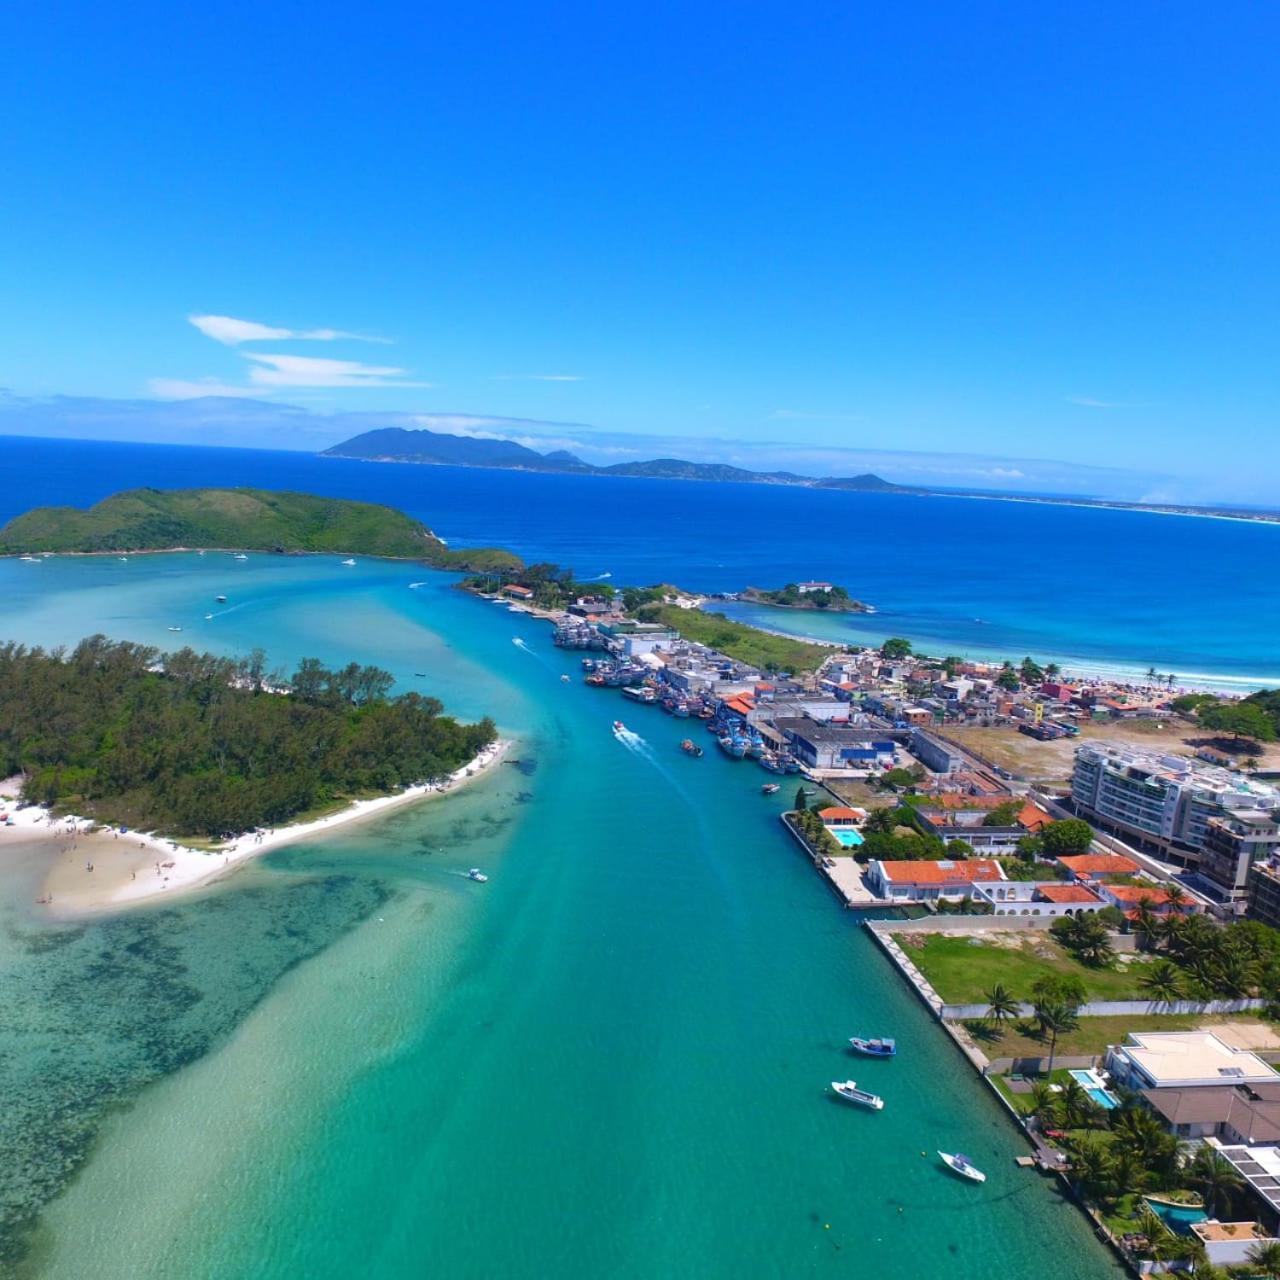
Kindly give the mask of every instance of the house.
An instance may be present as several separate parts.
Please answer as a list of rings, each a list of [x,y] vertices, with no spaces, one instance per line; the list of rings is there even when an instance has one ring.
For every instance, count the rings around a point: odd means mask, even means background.
[[[1056,881],[1040,882],[1011,881],[1007,882],[974,882],[972,895],[975,902],[984,902],[991,906],[996,916],[1071,916],[1095,912],[1107,905],[1097,894],[1082,885],[1069,885]]]
[[[941,898],[963,900],[971,897],[976,881],[1005,881],[1004,870],[993,860],[976,858],[956,861],[892,861],[870,860],[864,882],[877,896],[892,901],[935,901]]]
[[[518,584],[509,584],[503,587],[503,593],[513,598],[524,601],[531,600],[535,597],[532,589]]]
[[[820,591],[830,592],[833,588],[833,584],[829,582],[819,581],[805,581],[797,584],[797,591],[801,594],[807,594]]]
[[[1035,802],[1028,800],[1015,818],[1015,822],[1029,834],[1037,835],[1054,820],[1049,813]]]
[[[830,806],[817,811],[818,816],[824,825],[830,827],[849,827],[865,820],[868,814],[864,809],[853,807]]]
[[[1136,1091],[1172,1088],[1197,1088],[1280,1083],[1280,1074],[1254,1053],[1233,1047],[1211,1032],[1199,1031],[1130,1033],[1123,1045],[1108,1046],[1105,1067],[1116,1084]]]
[[[1110,904],[1118,907],[1128,915],[1135,914],[1144,903],[1156,914],[1166,914],[1175,910],[1189,913],[1197,910],[1196,904],[1186,897],[1175,906],[1167,889],[1153,881],[1139,884],[1114,884],[1101,880],[1094,887]]]
[[[1130,859],[1117,854],[1087,854],[1060,857],[1056,860],[1058,865],[1067,871],[1069,879],[1073,881],[1099,881],[1111,876],[1122,875],[1131,876],[1139,873],[1140,867]]]
[[[1216,1137],[1228,1142],[1249,1144],[1280,1143],[1280,1078],[1273,1082],[1255,1082],[1249,1085],[1236,1086],[1225,1083],[1219,1086],[1171,1087],[1143,1090],[1142,1097],[1149,1107],[1158,1114],[1172,1133],[1181,1139],[1189,1140]]]

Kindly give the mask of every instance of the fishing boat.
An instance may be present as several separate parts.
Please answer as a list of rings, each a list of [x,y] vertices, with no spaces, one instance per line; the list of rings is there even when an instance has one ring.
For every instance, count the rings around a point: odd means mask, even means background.
[[[690,739],[686,737],[680,744],[680,748],[684,753],[696,758],[700,758],[703,754],[703,748],[695,743]]]
[[[785,773],[790,774],[798,774],[801,770],[801,763],[793,756],[787,755],[782,758],[782,762]]]
[[[831,1081],[831,1088],[838,1096],[846,1101],[865,1108],[878,1111],[883,1109],[884,1105],[883,1099],[872,1093],[858,1088],[855,1081],[849,1080],[843,1082]]]
[[[734,759],[741,759],[745,756],[746,745],[743,739],[732,737],[726,734],[718,739],[718,744],[725,753]]]
[[[858,1037],[851,1037],[849,1041],[850,1045],[854,1051],[867,1057],[888,1058],[896,1056],[896,1042],[890,1038],[878,1038],[866,1039]]]
[[[690,710],[687,702],[682,699],[677,699],[674,706],[674,714],[676,718],[688,718],[690,714]]]
[[[467,878],[473,881],[482,883],[487,882],[488,876],[478,868],[472,867],[467,873]]]
[[[760,764],[767,771],[777,774],[781,774],[785,771],[778,758],[772,753],[766,752],[760,756]]]
[[[961,1153],[947,1153],[939,1150],[937,1153],[946,1166],[958,1175],[974,1182],[981,1183],[986,1182],[986,1175],[975,1166],[967,1156]]]
[[[774,783],[764,783],[761,788],[761,793],[766,796],[776,794],[780,789],[780,784]]]
[[[581,661],[582,668],[587,672],[591,672],[595,671],[597,665],[595,660],[585,656]]]

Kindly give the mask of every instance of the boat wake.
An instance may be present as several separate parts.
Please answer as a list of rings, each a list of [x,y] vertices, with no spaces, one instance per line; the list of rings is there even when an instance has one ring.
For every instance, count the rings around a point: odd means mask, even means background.
[[[417,589],[427,585],[429,585],[429,583],[425,581],[420,581],[408,584],[409,589]]]
[[[606,571],[592,578],[584,579],[586,581],[603,581],[611,578],[613,573]]]
[[[538,657],[522,637],[513,637],[512,641],[513,645],[532,656]]]
[[[639,734],[625,727],[612,730],[616,739],[635,754],[653,758],[653,751],[647,741]]]

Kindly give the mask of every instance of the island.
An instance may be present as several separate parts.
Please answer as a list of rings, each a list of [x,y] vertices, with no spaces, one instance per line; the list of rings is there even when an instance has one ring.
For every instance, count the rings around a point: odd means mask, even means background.
[[[785,471],[759,472],[723,463],[699,463],[676,458],[665,458],[600,466],[592,464],[563,449],[542,453],[516,441],[471,438],[423,429],[383,428],[365,432],[324,451],[321,456],[370,461],[495,468],[625,478],[673,479],[712,482],[756,483],[854,491],[908,494],[925,491],[898,485],[873,474],[844,477],[815,478]]]
[[[790,583],[779,589],[767,590],[749,586],[737,596],[740,600],[783,608],[832,612],[874,612],[870,605],[851,597],[844,587],[826,582],[806,582],[798,584]]]
[[[412,691],[391,697],[393,677],[382,669],[353,663],[334,671],[306,658],[292,674],[270,673],[261,650],[239,660],[186,649],[171,653],[98,635],[81,641],[69,654],[5,643],[0,649],[0,777],[21,777],[21,800],[48,810],[175,838],[217,840],[339,811],[354,802],[442,781],[492,747],[498,735],[491,720],[466,725],[444,715],[440,702]]]
[[[325,553],[411,559],[439,568],[467,572],[516,572],[523,566],[518,556],[497,548],[452,549],[430,529],[403,512],[384,505],[291,492],[278,492],[247,488],[207,488],[176,490],[141,488],[115,494],[89,508],[42,507],[20,515],[0,528],[0,555],[37,555],[49,553],[97,554],[196,549],[254,550],[288,554]]]

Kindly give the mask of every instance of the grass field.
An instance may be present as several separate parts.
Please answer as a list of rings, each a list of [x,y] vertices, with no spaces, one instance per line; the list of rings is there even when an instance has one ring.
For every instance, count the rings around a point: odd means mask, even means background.
[[[832,651],[833,646],[822,646],[768,632],[730,620],[721,614],[671,606],[645,606],[642,616],[678,630],[683,636],[765,671],[803,672],[816,670]]]
[[[946,1003],[983,1003],[986,993],[999,982],[1021,1000],[1029,1000],[1032,984],[1047,975],[1071,975],[1081,979],[1090,998],[1102,1000],[1137,999],[1144,997],[1138,981],[1153,962],[1146,958],[1125,959],[1112,969],[1090,969],[1072,958],[1047,934],[1037,933],[1031,935],[1011,932],[999,935],[999,943],[974,936],[935,934],[896,934],[896,939]]]
[[[1078,1029],[1059,1035],[1055,1055],[1103,1055],[1108,1045],[1121,1044],[1130,1032],[1155,1031],[1183,1031],[1192,1029],[1205,1021],[1203,1014],[1173,1015],[1156,1014],[1081,1018]],[[990,1035],[979,1024],[965,1024],[970,1034],[988,1058],[1019,1057],[1040,1057],[1048,1054],[1049,1044],[1029,1033],[1034,1029],[1029,1025],[1020,1021],[1006,1024]],[[1216,1021],[1224,1021],[1218,1015]]]

